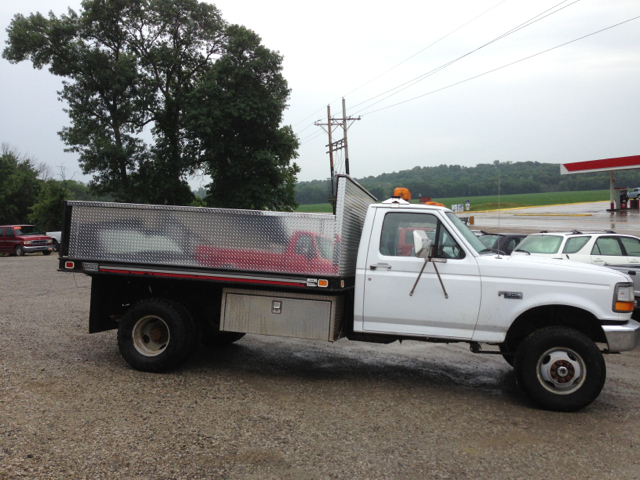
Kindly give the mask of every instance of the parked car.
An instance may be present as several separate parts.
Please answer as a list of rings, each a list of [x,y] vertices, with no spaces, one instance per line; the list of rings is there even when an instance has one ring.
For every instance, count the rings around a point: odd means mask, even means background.
[[[636,188],[629,189],[627,193],[627,196],[629,199],[636,198],[640,197],[640,187],[636,187]]]
[[[615,265],[640,264],[640,238],[629,235],[617,234],[612,230],[596,232],[583,232],[579,231],[565,232],[543,232],[530,235],[517,246],[511,254],[516,255],[534,255],[550,258],[568,260],[604,266]]]
[[[57,252],[59,249],[61,241],[61,233],[60,231],[56,231],[54,232],[46,232],[46,235],[51,237],[53,240],[53,251]]]
[[[22,256],[26,253],[42,252],[45,255],[50,255],[53,249],[53,239],[33,225],[5,225],[0,227],[0,252]]]
[[[525,234],[505,233],[489,233],[482,231],[480,235],[478,235],[479,240],[489,249],[497,253],[505,255],[510,255],[515,248],[529,235]]]

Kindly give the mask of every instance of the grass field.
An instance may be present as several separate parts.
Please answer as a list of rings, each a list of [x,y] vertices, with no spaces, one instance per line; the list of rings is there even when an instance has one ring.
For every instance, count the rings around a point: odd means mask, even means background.
[[[588,191],[556,192],[525,194],[503,195],[500,198],[500,208],[511,208],[587,202],[604,201],[609,199],[609,190],[594,190]],[[464,204],[467,199],[471,202],[471,211],[492,210],[498,209],[498,195],[490,196],[466,197],[438,198],[434,198],[433,200],[441,203],[450,208],[452,204]],[[331,207],[328,203],[324,204],[301,205],[297,211],[302,212],[329,213],[332,211]],[[417,204],[417,199],[412,202]]]

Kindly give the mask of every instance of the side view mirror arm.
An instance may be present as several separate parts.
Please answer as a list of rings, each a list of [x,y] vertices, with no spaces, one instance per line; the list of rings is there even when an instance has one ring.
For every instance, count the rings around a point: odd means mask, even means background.
[[[444,294],[446,300],[449,298],[436,265],[436,263],[446,263],[446,259],[437,259],[433,258],[433,244],[424,231],[418,230],[413,230],[414,248],[417,256],[425,259],[424,263],[409,295],[412,296],[427,264],[430,260],[433,264]]]

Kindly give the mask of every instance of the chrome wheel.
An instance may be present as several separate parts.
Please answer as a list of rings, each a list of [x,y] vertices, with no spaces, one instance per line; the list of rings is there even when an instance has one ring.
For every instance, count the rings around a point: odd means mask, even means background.
[[[570,394],[580,389],[586,379],[587,372],[585,363],[581,356],[573,350],[567,348],[559,347],[550,349],[543,353],[539,358],[537,366],[537,374],[540,384],[547,390],[558,395],[565,395]]]
[[[170,333],[169,328],[163,319],[154,315],[149,315],[141,318],[137,321],[132,331],[132,337],[134,348],[141,354],[148,357],[156,356],[162,353],[166,348],[170,340]]]

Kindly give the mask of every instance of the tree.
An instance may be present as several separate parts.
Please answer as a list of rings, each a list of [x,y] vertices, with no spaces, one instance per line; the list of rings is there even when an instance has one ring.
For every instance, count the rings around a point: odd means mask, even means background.
[[[214,180],[208,187],[207,204],[211,206],[279,210],[294,210],[297,206],[294,198],[296,176],[300,168],[290,161],[297,157],[298,141],[290,127],[279,127],[290,91],[282,73],[282,56],[262,46],[260,37],[252,31],[236,24],[228,27],[224,54],[209,70],[190,96],[189,122],[190,150],[202,152],[202,161],[206,172]]]
[[[30,60],[36,69],[48,66],[52,73],[66,79],[60,97],[66,104],[71,124],[59,133],[71,152],[80,153],[79,161],[84,173],[93,175],[93,186],[99,193],[112,195],[116,200],[176,204],[190,204],[194,197],[186,181],[187,176],[204,167],[224,179],[225,175],[238,184],[235,172],[220,172],[220,162],[210,162],[216,155],[195,147],[193,143],[217,150],[220,142],[230,142],[229,152],[244,148],[236,138],[220,136],[231,131],[199,129],[196,134],[190,130],[197,125],[189,113],[196,91],[210,80],[217,80],[216,71],[230,78],[244,78],[252,72],[263,77],[252,85],[259,86],[272,78],[281,77],[281,58],[259,45],[259,37],[240,27],[228,27],[215,6],[196,0],[84,0],[79,14],[70,9],[68,14],[57,17],[51,13],[46,17],[38,13],[27,17],[16,15],[7,30],[8,38],[3,57],[14,63]],[[297,143],[290,129],[263,128],[269,148],[243,145],[256,153],[250,156],[233,155],[235,161],[257,162],[259,167],[248,165],[244,169],[267,177],[266,184],[282,181],[278,188],[272,187],[267,195],[283,199],[260,199],[253,184],[247,183],[245,197],[256,198],[255,205],[289,205],[293,197],[291,179],[297,172],[297,166],[286,163],[295,156]],[[248,52],[266,60],[260,68],[245,69],[240,48],[247,43]],[[289,92],[284,81],[284,90],[270,92],[278,95],[275,105],[283,110]],[[267,104],[263,102],[250,110],[239,111],[237,115],[249,115]],[[149,129],[154,141],[148,145],[143,141],[145,129]],[[281,122],[281,111],[268,114]],[[249,85],[238,93],[250,95]],[[211,197],[220,200],[223,192],[218,191]],[[228,104],[220,107],[228,112],[232,106]],[[218,68],[219,58],[227,60]],[[252,141],[245,133],[243,141]]]
[[[29,208],[32,212],[28,215],[29,222],[35,224],[44,231],[56,231],[61,230],[63,214],[63,202],[74,197],[68,186],[69,181],[64,179],[61,181],[50,179],[43,183],[39,195],[35,204]]]
[[[36,165],[35,161],[22,155],[7,144],[3,142],[0,153],[0,224],[6,224],[25,223],[27,219],[28,209],[34,202],[39,193],[40,185],[39,175],[48,173],[42,164]]]

